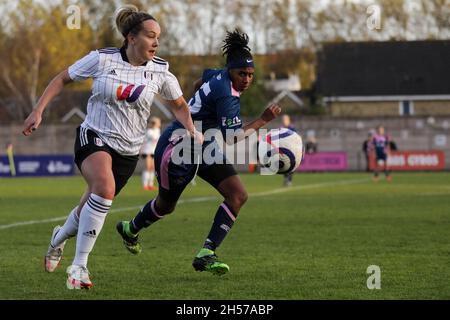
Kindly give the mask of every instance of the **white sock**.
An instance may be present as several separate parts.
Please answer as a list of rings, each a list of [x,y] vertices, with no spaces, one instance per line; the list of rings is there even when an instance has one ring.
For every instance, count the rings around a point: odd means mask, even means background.
[[[154,182],[155,172],[153,171],[149,171],[148,185],[150,186],[154,186]]]
[[[66,240],[76,235],[78,230],[79,220],[77,215],[76,214],[78,207],[77,205],[70,213],[65,223],[64,224],[53,239],[52,238],[51,245],[54,247],[56,247],[62,243]]]
[[[112,203],[112,200],[105,199],[93,193],[92,192],[89,198],[83,207],[80,214],[79,225],[76,244],[76,253],[72,264],[86,267],[87,265],[88,257],[93,248],[97,238],[101,231],[107,214]]]
[[[147,186],[149,181],[150,176],[150,172],[146,170],[145,169],[142,173],[142,184],[143,186]]]

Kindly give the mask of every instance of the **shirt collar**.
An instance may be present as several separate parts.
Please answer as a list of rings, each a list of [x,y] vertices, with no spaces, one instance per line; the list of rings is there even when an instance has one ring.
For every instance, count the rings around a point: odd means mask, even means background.
[[[125,47],[121,47],[120,50],[121,56],[124,61],[130,63],[128,58],[126,54],[126,50]],[[146,66],[148,61],[146,61],[140,66]]]

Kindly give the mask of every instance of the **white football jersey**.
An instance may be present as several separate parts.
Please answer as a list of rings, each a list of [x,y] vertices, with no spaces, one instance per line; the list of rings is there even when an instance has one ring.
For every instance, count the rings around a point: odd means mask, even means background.
[[[114,48],[106,48],[93,51],[73,64],[68,69],[69,75],[72,80],[77,81],[93,78],[92,94],[88,102],[87,115],[81,126],[95,131],[106,144],[122,155],[138,155],[143,143],[151,107],[155,94],[160,94],[165,100],[175,100],[183,95],[177,79],[169,70],[169,64],[162,59],[157,57],[141,66],[133,66],[128,62],[124,49]]]
[[[160,136],[161,132],[160,128],[148,128],[146,132],[144,140],[144,143],[142,147],[141,153],[144,154],[148,155],[153,154]]]

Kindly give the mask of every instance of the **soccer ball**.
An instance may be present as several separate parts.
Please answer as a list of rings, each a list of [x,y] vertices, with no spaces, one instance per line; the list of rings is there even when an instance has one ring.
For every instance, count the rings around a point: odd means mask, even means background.
[[[304,149],[301,136],[295,132],[287,128],[270,129],[266,134],[261,137],[258,146],[258,154],[259,162],[263,170],[268,174],[283,174],[295,171],[302,161],[304,153]]]

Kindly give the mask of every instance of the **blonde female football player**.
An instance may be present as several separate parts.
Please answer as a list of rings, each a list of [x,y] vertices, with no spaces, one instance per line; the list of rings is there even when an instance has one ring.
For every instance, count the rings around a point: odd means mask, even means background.
[[[93,78],[92,94],[88,102],[86,119],[77,130],[75,145],[75,161],[88,185],[77,207],[72,210],[63,226],[54,228],[47,254],[45,256],[45,270],[52,273],[60,262],[66,240],[71,237],[77,235],[75,256],[71,266],[67,268],[68,277],[66,284],[69,289],[89,288],[93,286],[87,266],[89,255],[100,233],[107,214],[115,197],[125,185],[135,169],[144,137],[154,95],[158,93],[167,100],[177,118],[191,135],[202,142],[202,135],[196,132],[189,111],[178,82],[174,75],[169,72],[168,63],[155,55],[158,49],[161,32],[160,26],[153,16],[132,6],[125,6],[118,10],[115,17],[116,26],[125,39],[122,47],[101,49],[93,51],[57,75],[49,84],[34,110],[25,121],[23,132],[26,137],[39,128],[44,110],[53,98],[58,95],[67,83]]]
[[[161,122],[160,118],[156,117],[151,117],[150,120],[149,127],[146,131],[144,142],[143,146],[141,151],[142,157],[145,161],[145,168],[142,173],[142,183],[144,190],[158,190],[154,185],[155,170],[154,163],[154,154],[157,142],[161,134]]]

